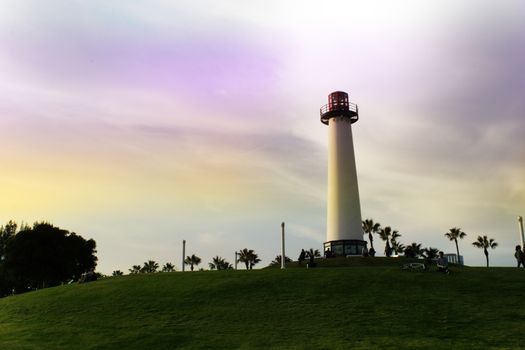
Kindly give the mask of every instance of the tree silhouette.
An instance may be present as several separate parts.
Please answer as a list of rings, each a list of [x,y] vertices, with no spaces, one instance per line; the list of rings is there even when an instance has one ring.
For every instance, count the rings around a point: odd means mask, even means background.
[[[175,271],[175,266],[169,262],[167,262],[162,268],[162,272],[171,272]]]
[[[391,247],[393,252],[397,255],[404,252],[405,248],[405,246],[399,242],[398,243],[397,238],[401,237],[401,234],[398,233],[398,231],[393,231],[390,238]]]
[[[156,262],[152,260],[148,260],[147,262],[144,262],[140,272],[145,273],[155,273],[159,267],[159,264]]]
[[[198,266],[200,264],[201,260],[201,258],[193,254],[191,256],[187,256],[185,260],[184,261],[185,264],[190,266],[191,271],[194,271],[194,266]]]
[[[112,272],[112,276],[122,276],[123,274],[123,272],[119,270],[116,270]]]
[[[438,257],[439,250],[437,248],[427,247],[429,248],[425,248],[422,250],[423,256],[427,261],[429,263],[430,263],[435,259]]]
[[[485,257],[486,257],[486,264],[488,268],[489,266],[489,257],[488,248],[494,249],[499,245],[492,238],[488,239],[486,235],[482,236],[478,236],[476,241],[472,243],[475,247],[477,247],[481,249],[483,249]]]
[[[223,270],[232,269],[233,267],[232,265],[223,258],[218,256],[215,257],[211,259],[213,260],[208,264],[211,270]]]
[[[131,269],[129,269],[130,274],[137,274],[141,273],[142,267],[141,265],[133,265]]]
[[[405,249],[404,253],[406,257],[417,258],[422,256],[422,251],[421,244],[419,244],[414,242],[409,245],[410,246],[405,247]]]
[[[392,254],[392,249],[390,245],[390,238],[393,236],[398,235],[399,238],[398,231],[394,230],[389,226],[385,227],[380,229],[378,233],[381,239],[386,242],[385,249],[385,256],[390,257]]]
[[[14,289],[18,292],[57,285],[78,279],[82,273],[95,268],[97,260],[96,255],[96,244],[94,240],[87,240],[73,232],[61,229],[45,222],[37,222],[31,228],[26,225],[23,230],[16,232],[16,224],[12,222],[2,228],[3,251],[2,256],[2,269],[4,274],[9,276]]]
[[[372,249],[374,248],[373,243],[373,234],[378,233],[381,227],[380,223],[374,223],[373,219],[367,219],[363,221],[362,222],[362,226],[364,233],[368,233],[370,244]]]
[[[281,255],[276,255],[276,256],[272,262],[271,261],[270,265],[281,265]],[[287,256],[285,256],[285,263],[290,262],[292,262],[292,259]]]
[[[460,263],[460,256],[458,244],[458,238],[463,239],[466,235],[466,233],[464,232],[459,228],[454,227],[449,230],[449,232],[445,233],[445,235],[450,241],[454,241],[456,246],[458,263]]]
[[[309,264],[310,267],[314,267],[315,265],[315,260],[314,262],[315,257],[320,257],[321,255],[318,249],[316,249],[310,248],[310,249],[306,251],[306,257],[310,259]]]
[[[238,252],[238,262],[243,262],[245,265],[247,270],[249,269],[251,270],[255,264],[256,264],[261,261],[258,257],[258,255],[251,249],[244,248]]]

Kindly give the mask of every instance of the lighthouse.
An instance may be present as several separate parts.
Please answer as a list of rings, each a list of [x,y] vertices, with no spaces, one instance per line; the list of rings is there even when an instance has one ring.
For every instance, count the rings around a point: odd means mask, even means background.
[[[363,239],[363,234],[357,176],[352,134],[352,124],[359,120],[358,106],[350,102],[346,92],[336,91],[328,95],[328,104],[320,108],[321,123],[328,125],[328,184],[327,207],[327,237],[323,247],[326,254],[329,250],[334,256],[360,255],[367,244]]]

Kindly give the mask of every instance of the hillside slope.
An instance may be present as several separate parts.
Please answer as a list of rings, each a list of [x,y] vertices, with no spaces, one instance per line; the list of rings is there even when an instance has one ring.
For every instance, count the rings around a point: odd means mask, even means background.
[[[457,270],[451,275],[443,275],[436,272],[408,272],[396,267],[343,267],[337,268],[242,271],[180,272],[116,277],[82,285],[68,285],[0,299],[0,349],[265,349],[369,349],[373,348],[434,349],[496,349],[525,347],[525,310],[521,304],[525,291],[525,271],[508,268],[469,268]]]

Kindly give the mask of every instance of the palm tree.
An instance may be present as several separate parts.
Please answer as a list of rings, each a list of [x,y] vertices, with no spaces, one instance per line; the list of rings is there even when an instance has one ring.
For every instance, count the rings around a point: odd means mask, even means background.
[[[386,241],[385,252],[386,257],[390,257],[392,253],[392,250],[390,244],[390,237],[395,237],[394,239],[400,236],[397,230],[392,230],[391,226],[386,226],[385,228],[381,228],[378,232],[380,237],[383,241]]]
[[[271,265],[281,265],[281,255],[277,255],[274,259],[270,264]],[[287,256],[285,256],[285,263],[292,262],[292,259]]]
[[[404,253],[406,248],[403,244],[399,242],[394,239],[391,240],[392,248],[393,252],[397,255]]]
[[[256,264],[261,261],[258,257],[258,255],[254,252],[255,251],[250,249],[244,248],[238,252],[238,262],[243,262],[245,265],[247,270],[249,269],[251,270],[255,264]]]
[[[136,274],[141,273],[142,267],[139,265],[133,265],[131,269],[129,269],[130,274]]]
[[[422,253],[422,251],[421,244],[420,244],[413,242],[413,243],[406,247],[404,252],[405,254],[405,256],[415,258],[421,257]]]
[[[431,247],[427,247],[429,248],[425,248],[422,250],[423,256],[429,263],[434,259],[436,259],[438,255],[439,251],[439,249]]]
[[[458,263],[460,263],[460,255],[458,245],[458,238],[463,239],[466,235],[466,233],[464,232],[459,228],[454,227],[449,230],[449,232],[445,233],[445,235],[450,241],[454,241],[456,246]]]
[[[201,258],[193,254],[191,256],[187,256],[184,262],[186,265],[190,265],[191,272],[192,271],[194,271],[194,266],[196,266],[200,264],[201,260]]]
[[[223,258],[217,256],[213,258],[212,257],[212,262],[209,263],[209,266],[211,270],[215,270],[213,269],[220,270],[233,269],[232,265]]]
[[[168,262],[162,267],[162,272],[171,272],[175,271],[175,266],[172,264]]]
[[[152,260],[148,260],[146,263],[145,261],[141,270],[142,273],[155,273],[159,267],[159,264],[156,262]]]
[[[112,272],[112,276],[122,276],[123,274],[123,272],[119,270],[116,270]]]
[[[321,255],[318,249],[316,249],[310,248],[310,249],[306,251],[306,258],[307,256],[310,260],[309,265],[310,267],[314,267],[315,266],[315,262],[314,261],[315,257],[320,257]]]
[[[381,228],[380,223],[375,223],[374,224],[373,219],[367,219],[363,221],[362,220],[362,225],[363,231],[369,235],[369,239],[372,250],[373,248],[373,235],[374,233],[378,233],[380,229]]]
[[[494,249],[499,245],[492,238],[488,239],[486,235],[482,236],[484,237],[478,236],[476,241],[472,243],[475,247],[482,248],[484,251],[484,255],[485,253],[487,267],[489,267],[489,257],[488,248]]]

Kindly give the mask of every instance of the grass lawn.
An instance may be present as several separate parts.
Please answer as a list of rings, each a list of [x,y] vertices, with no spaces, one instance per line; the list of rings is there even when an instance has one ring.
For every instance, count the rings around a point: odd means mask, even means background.
[[[391,258],[391,266],[369,266],[355,260],[357,266],[337,267],[271,269],[248,271],[215,271],[121,276],[81,285],[67,285],[0,299],[0,349],[142,349],[439,349],[512,349],[525,348],[525,309],[522,304],[525,293],[525,271],[514,268],[456,268],[451,275],[428,272],[403,271]]]

